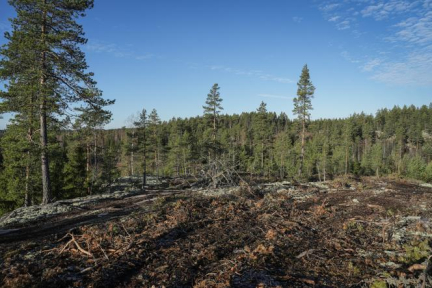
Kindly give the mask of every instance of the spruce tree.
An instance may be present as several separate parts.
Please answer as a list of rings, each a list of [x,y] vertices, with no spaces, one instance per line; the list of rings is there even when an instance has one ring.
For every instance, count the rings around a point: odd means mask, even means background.
[[[306,133],[307,125],[310,120],[310,112],[313,108],[312,107],[311,100],[314,96],[315,88],[310,79],[309,69],[308,69],[307,65],[304,65],[301,74],[299,82],[297,84],[298,88],[297,91],[297,97],[293,98],[294,106],[293,114],[297,115],[298,119],[301,123],[301,143],[300,164],[298,174],[300,177],[302,174],[304,162],[305,148]]]
[[[88,186],[88,182],[86,170],[86,152],[80,143],[75,143],[74,147],[70,147],[67,156],[67,162],[64,168],[64,185],[63,190],[65,193],[63,197],[67,198],[71,198],[85,195],[86,186]]]
[[[88,67],[85,60],[85,56],[79,47],[87,42],[81,25],[77,24],[76,19],[85,16],[85,11],[93,7],[93,0],[72,1],[68,0],[42,0],[38,1],[20,0],[9,0],[9,4],[16,10],[17,16],[11,20],[12,24],[12,33],[6,32],[5,37],[8,42],[0,49],[0,80],[5,81],[7,93],[18,89],[25,92],[18,96],[2,92],[1,98],[10,104],[5,108],[6,112],[29,113],[30,110],[37,111],[38,116],[40,139],[40,152],[43,195],[42,204],[51,202],[52,196],[49,168],[49,150],[48,139],[49,119],[55,115],[63,115],[72,103],[79,103],[97,109],[113,102],[101,99],[101,93],[96,87],[96,83],[92,78],[93,74],[87,71]],[[19,103],[27,103],[23,106],[15,105]]]

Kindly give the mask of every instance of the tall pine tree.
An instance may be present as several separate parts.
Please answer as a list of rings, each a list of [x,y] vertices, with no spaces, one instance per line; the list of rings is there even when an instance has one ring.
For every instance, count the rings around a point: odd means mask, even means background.
[[[148,117],[146,109],[143,109],[141,113],[139,115],[138,119],[134,124],[138,131],[138,145],[139,149],[143,156],[142,166],[143,170],[142,179],[143,177],[142,184],[142,189],[144,190],[146,185],[147,163],[147,135]]]
[[[41,0],[37,1],[21,0],[9,0],[9,4],[16,10],[17,15],[12,21],[12,33],[6,32],[4,37],[9,41],[0,49],[0,79],[7,83],[6,88],[8,92],[26,87],[25,93],[18,97],[14,94],[2,93],[1,98],[9,104],[4,111],[9,112],[26,113],[30,110],[38,111],[41,169],[43,193],[42,204],[50,203],[52,196],[49,168],[48,122],[50,117],[56,115],[63,115],[72,103],[79,103],[97,109],[113,102],[101,99],[101,93],[96,87],[96,83],[92,78],[93,74],[88,72],[84,54],[79,47],[86,43],[82,26],[76,23],[77,18],[85,16],[85,11],[93,7],[93,0],[72,1],[68,0]],[[24,106],[17,105],[25,102]]]
[[[301,74],[299,82],[297,84],[298,88],[297,93],[297,97],[294,98],[294,108],[293,113],[298,116],[298,119],[301,123],[301,143],[300,164],[298,174],[300,176],[302,175],[304,162],[305,148],[306,133],[307,125],[310,120],[310,112],[313,108],[312,107],[311,100],[314,96],[315,88],[310,79],[309,69],[308,69],[307,65],[304,65]]]

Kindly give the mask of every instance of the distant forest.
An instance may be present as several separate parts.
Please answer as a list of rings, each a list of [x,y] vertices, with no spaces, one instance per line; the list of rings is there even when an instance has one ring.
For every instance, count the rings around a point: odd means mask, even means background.
[[[146,169],[153,175],[172,177],[198,175],[213,158],[209,158],[209,153],[216,153],[218,160],[241,171],[276,179],[297,179],[301,153],[300,121],[288,119],[287,115],[268,112],[263,102],[256,112],[243,113],[239,115],[220,115],[217,122],[215,142],[213,136],[213,123],[211,117],[175,118],[169,121],[160,121],[156,111],[152,111],[146,119],[144,128],[139,126],[139,118],[135,123],[138,127],[107,130],[84,127],[63,131],[53,122],[51,132],[50,166],[54,199],[60,199],[87,195],[100,191],[101,187],[120,176],[141,175],[143,171],[143,153],[146,149]],[[384,176],[392,174],[432,182],[432,105],[420,107],[407,106],[380,110],[375,115],[355,114],[345,119],[323,119],[311,121],[307,127],[304,164],[301,180],[327,180],[344,174]],[[0,200],[4,212],[23,205],[27,188],[32,204],[41,202],[40,164],[37,157],[28,165],[25,153],[28,149],[22,143],[25,133],[17,134],[10,124],[1,139],[0,174]],[[30,169],[30,182],[23,181]]]

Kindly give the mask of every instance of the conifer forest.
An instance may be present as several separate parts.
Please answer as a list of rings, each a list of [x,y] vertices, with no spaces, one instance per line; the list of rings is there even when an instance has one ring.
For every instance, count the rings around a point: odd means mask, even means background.
[[[263,100],[255,110],[233,114],[224,112],[229,109],[222,82],[215,78],[201,99],[188,104],[199,116],[161,119],[160,111],[147,104],[130,110],[128,124],[115,128],[106,128],[114,116],[111,110],[119,99],[106,99],[87,61],[85,28],[81,21],[94,5],[104,5],[103,1],[83,0],[7,0],[8,4],[16,13],[4,35],[5,43],[0,48],[0,121],[4,121],[6,127],[0,133],[0,287],[432,287],[432,97],[420,105],[407,104],[378,109],[375,113],[353,112],[346,117],[323,118],[314,115],[316,98],[322,97],[314,69],[306,64],[298,69],[295,96],[283,100],[286,112],[274,113]]]

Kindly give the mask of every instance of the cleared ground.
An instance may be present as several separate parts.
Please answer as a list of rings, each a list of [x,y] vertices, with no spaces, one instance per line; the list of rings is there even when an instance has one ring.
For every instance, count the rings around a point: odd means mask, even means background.
[[[289,287],[385,287],[386,283],[395,287],[429,287],[427,270],[432,236],[432,188],[414,183],[385,179],[364,178],[359,180],[343,179],[327,183],[296,185],[277,183],[252,187],[246,186],[219,191],[216,197],[212,191],[197,190],[173,191],[166,189],[134,194],[120,199],[110,199],[98,204],[92,204],[87,210],[66,212],[29,228],[25,224],[3,228],[4,234],[0,236],[0,286],[13,287],[150,287]]]

